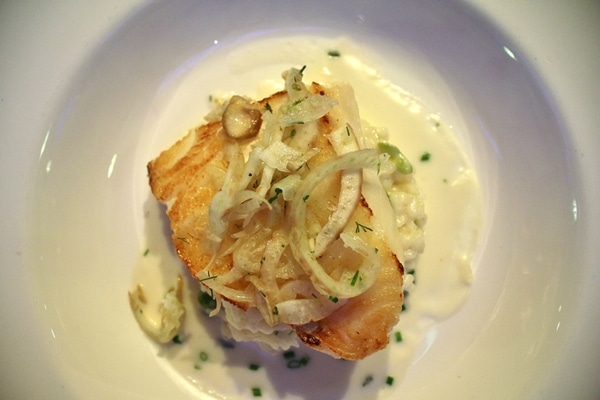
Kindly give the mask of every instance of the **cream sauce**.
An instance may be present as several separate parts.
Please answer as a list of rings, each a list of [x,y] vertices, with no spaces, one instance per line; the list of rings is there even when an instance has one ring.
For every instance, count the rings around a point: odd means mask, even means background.
[[[279,69],[274,78],[254,80],[260,83],[254,92],[239,93],[261,98],[284,87],[278,74],[291,66],[306,65],[305,82],[312,80],[322,83],[344,81],[353,85],[362,118],[374,126],[387,128],[390,142],[396,144],[413,165],[416,179],[425,197],[426,224],[424,253],[405,269],[415,268],[416,286],[406,300],[407,308],[394,332],[389,348],[360,362],[353,363],[334,360],[304,348],[296,349],[297,356],[309,356],[311,360],[307,366],[297,370],[285,368],[286,360],[280,355],[269,355],[251,345],[235,344],[234,350],[218,346],[220,321],[206,319],[199,310],[197,300],[198,284],[190,278],[186,278],[185,299],[187,314],[181,337],[184,343],[157,347],[160,361],[175,379],[187,380],[186,388],[198,387],[218,398],[234,396],[252,397],[251,387],[260,387],[264,397],[275,396],[290,398],[302,397],[311,383],[321,398],[337,397],[344,393],[350,398],[365,398],[379,392],[383,398],[392,386],[385,383],[388,376],[394,377],[395,387],[401,384],[403,372],[428,349],[431,340],[435,339],[430,333],[435,324],[449,317],[459,309],[468,295],[473,278],[472,262],[477,248],[482,215],[482,203],[476,174],[458,139],[458,135],[439,113],[422,103],[419,99],[383,77],[372,65],[368,54],[348,40],[332,40],[301,37],[257,40],[246,46],[239,46],[227,54],[227,67],[234,76],[259,69],[263,74]],[[177,273],[187,276],[171,247],[163,209],[150,196],[145,204],[146,220],[145,234],[147,242],[134,273],[133,281],[143,283],[149,298],[148,315],[156,317],[152,310],[168,287],[174,286]],[[319,371],[332,369],[338,370],[336,383],[328,382]],[[200,96],[217,96],[226,93],[214,91]],[[257,372],[249,369],[251,362],[261,366]],[[401,332],[402,342],[395,342],[395,332]],[[333,49],[341,55],[335,58],[327,53]],[[370,375],[374,382],[363,385]],[[420,160],[427,152],[429,159]],[[229,89],[225,82],[221,89]],[[208,357],[200,357],[203,351]]]

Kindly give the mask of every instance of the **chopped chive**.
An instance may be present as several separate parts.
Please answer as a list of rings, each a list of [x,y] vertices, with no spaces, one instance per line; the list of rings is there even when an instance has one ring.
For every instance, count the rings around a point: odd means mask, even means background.
[[[331,302],[336,303],[337,303],[339,299],[338,298],[333,296],[329,296],[329,298],[328,298]]]
[[[207,361],[208,359],[208,354],[205,352],[203,351],[199,353],[199,357],[201,361]]]
[[[428,152],[425,152],[421,155],[420,160],[420,161],[425,162],[430,160],[431,156],[432,155]]]
[[[394,377],[390,376],[387,376],[386,380],[386,384],[389,386],[392,386],[394,381]]]
[[[290,131],[290,136],[293,137],[295,136],[297,132],[296,129],[292,129],[291,133]]]
[[[256,387],[254,387],[250,390],[252,390],[252,395],[255,397],[260,397],[262,396],[262,392],[260,388]]]
[[[303,65],[301,69],[299,71],[300,75],[301,73],[301,76],[306,68],[306,65]]]
[[[347,136],[350,136],[350,132],[349,127],[350,126],[346,125],[346,130]]]
[[[274,315],[278,315],[279,314],[278,309],[276,306],[273,308],[272,314]]]
[[[402,335],[400,331],[396,331],[395,334],[395,339],[397,343],[402,342],[403,340],[403,339]]]
[[[176,344],[181,344],[183,343],[180,337],[178,336],[180,335],[177,335],[173,337],[172,342]]]
[[[267,102],[265,105],[266,110],[272,113],[273,111],[269,103]]]
[[[334,57],[334,58],[342,56],[341,55],[341,53],[337,50],[331,50],[327,53],[330,57]]]
[[[283,357],[286,359],[290,359],[295,357],[295,352],[290,350],[283,353]]]
[[[292,359],[287,363],[287,367],[290,369],[295,369],[300,368],[307,365],[310,360],[309,357],[305,356],[299,359]]]
[[[252,363],[249,365],[249,369],[252,371],[256,371],[261,367],[258,364]]]
[[[367,375],[362,384],[363,387],[367,386],[367,385],[373,381],[373,376],[371,375]]]
[[[202,282],[215,279],[217,278],[217,275],[213,275],[215,276],[209,276],[198,280],[200,281],[198,282]]]
[[[216,308],[217,304],[216,299],[209,293],[201,290],[198,294],[198,301],[199,303],[204,309],[209,310],[213,310]]]
[[[359,270],[356,270],[351,281],[351,286],[355,286],[356,283],[359,275]]]
[[[303,201],[306,202],[309,198],[310,197],[308,194],[303,197]]]
[[[148,248],[144,251],[143,256],[147,256],[148,255],[150,251],[149,248]]]

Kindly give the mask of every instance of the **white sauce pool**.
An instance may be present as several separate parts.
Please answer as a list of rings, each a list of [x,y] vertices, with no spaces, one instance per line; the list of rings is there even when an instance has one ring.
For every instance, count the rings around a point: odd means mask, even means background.
[[[206,318],[197,303],[198,284],[188,276],[172,249],[168,224],[163,208],[149,194],[144,205],[146,246],[140,250],[140,260],[134,271],[132,286],[140,282],[144,285],[150,304],[157,304],[168,287],[174,285],[177,274],[186,276],[185,297],[187,314],[181,336],[182,344],[150,345],[165,369],[192,397],[203,398],[207,395],[217,398],[255,398],[251,389],[259,388],[263,398],[387,398],[402,382],[404,371],[427,350],[435,335],[427,335],[435,324],[452,316],[466,300],[472,280],[472,260],[477,248],[482,215],[482,204],[477,177],[453,130],[435,110],[431,110],[414,96],[379,75],[362,50],[347,40],[333,40],[302,36],[252,41],[252,45],[240,45],[227,54],[225,67],[221,56],[218,63],[203,65],[204,71],[226,67],[234,77],[256,69],[273,78],[250,81],[255,90],[237,93],[261,98],[284,86],[279,74],[298,59],[297,49],[302,48],[301,64],[306,65],[305,80],[326,83],[334,80],[349,82],[354,88],[362,118],[374,126],[388,128],[391,143],[395,143],[413,164],[416,180],[424,194],[427,217],[425,251],[410,268],[416,267],[416,287],[406,300],[407,310],[403,312],[387,349],[359,362],[335,360],[303,347],[296,349],[294,358],[287,359],[281,354],[267,354],[251,344],[234,343],[231,349],[220,342],[220,320]],[[166,108],[158,124],[170,137],[157,140],[156,154],[184,134],[192,125],[172,131],[181,112],[182,103],[190,100],[180,89]],[[222,95],[230,90],[226,83],[208,90],[198,91],[199,80],[192,69],[181,83],[195,89],[196,104],[206,103],[209,95]],[[290,360],[309,357],[308,365],[295,369],[287,368]],[[340,57],[328,56],[330,50],[338,50]],[[396,332],[401,332],[402,342],[396,342]],[[429,160],[420,161],[425,152],[429,154]],[[259,366],[257,371],[250,369],[251,364]],[[256,78],[251,72],[245,77]]]

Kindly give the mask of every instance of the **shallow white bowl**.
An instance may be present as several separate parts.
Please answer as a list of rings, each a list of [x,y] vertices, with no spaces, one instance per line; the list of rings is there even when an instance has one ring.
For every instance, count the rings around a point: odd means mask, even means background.
[[[47,72],[63,79],[57,87],[42,84],[34,113],[25,111],[25,102],[3,105],[2,164],[10,174],[1,185],[10,195],[1,208],[9,223],[3,226],[2,314],[9,334],[2,341],[2,390],[5,397],[102,398],[206,398],[210,395],[188,391],[161,366],[131,317],[125,295],[130,288],[132,269],[144,238],[143,204],[147,199],[145,163],[174,139],[163,135],[166,130],[181,132],[200,121],[203,114],[191,101],[195,89],[204,90],[200,97],[219,89],[252,90],[255,78],[282,68],[278,63],[252,63],[246,72],[219,69],[219,59],[229,51],[266,36],[308,34],[324,37],[349,36],[384,59],[382,74],[445,114],[463,135],[459,138],[473,159],[483,186],[486,213],[484,239],[476,264],[473,291],[466,305],[456,316],[435,327],[431,345],[394,388],[394,394],[413,399],[464,398],[590,398],[599,393],[592,378],[599,372],[597,339],[584,336],[599,332],[590,302],[598,298],[598,252],[591,238],[598,237],[598,211],[592,207],[599,191],[593,181],[594,145],[599,146],[598,135],[583,130],[594,116],[578,114],[560,94],[576,95],[550,74],[557,68],[544,68],[522,24],[489,18],[466,3],[384,2],[314,2],[301,8],[291,3],[177,1],[100,11],[116,19],[89,27],[89,41],[74,50],[62,49],[58,23],[45,25],[48,34],[55,35],[56,54],[44,47],[40,66],[63,54],[73,63],[57,63],[61,72]],[[7,66],[7,94],[20,93],[18,99],[36,97],[36,86],[23,81],[18,88],[8,78],[20,79],[17,61]],[[29,7],[4,6],[5,10],[35,26],[35,11]],[[19,49],[28,43],[4,40],[2,50],[19,56]],[[491,15],[516,17],[514,12],[483,3]],[[598,50],[585,48],[571,55],[593,53],[589,61],[598,66]],[[598,100],[598,84],[590,81],[587,100]],[[63,6],[54,15],[77,20],[71,8]],[[571,11],[572,23],[589,23],[589,17]],[[541,3],[521,10],[543,11]],[[532,36],[538,40],[545,25],[540,25]],[[590,73],[595,69],[581,66],[578,70]],[[17,60],[35,62],[35,56]],[[17,29],[17,22],[3,25]]]

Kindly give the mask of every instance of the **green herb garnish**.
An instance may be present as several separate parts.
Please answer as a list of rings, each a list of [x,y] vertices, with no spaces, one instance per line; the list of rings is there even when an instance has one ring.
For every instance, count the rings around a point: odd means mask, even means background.
[[[181,344],[183,343],[180,337],[178,336],[180,335],[177,335],[173,337],[172,342],[176,344]]]
[[[336,58],[341,56],[341,53],[337,50],[329,50],[327,54],[331,57],[332,57]]]
[[[306,195],[302,198],[305,203],[309,198],[310,197],[308,194]]]
[[[340,300],[336,297],[330,295],[328,298],[331,302],[336,303]]]
[[[358,222],[355,222],[356,226],[355,233],[359,233],[361,230],[361,228],[363,232],[372,231],[373,231],[373,229]]]
[[[397,343],[402,342],[403,340],[403,339],[402,335],[400,331],[396,331],[395,334],[395,339]]]
[[[210,311],[215,309],[217,305],[216,299],[207,292],[201,290],[198,294],[198,301],[201,306],[205,309]]]
[[[149,248],[148,248],[144,251],[143,256],[147,256],[148,255],[150,251]]]
[[[392,386],[394,381],[394,377],[390,376],[387,376],[386,380],[386,384],[389,386]]]
[[[202,361],[207,361],[208,359],[208,354],[205,352],[203,351],[199,353],[199,359]]]
[[[373,381],[373,377],[372,375],[368,375],[363,382],[362,385],[364,387],[366,386]]]
[[[252,363],[251,363],[248,368],[252,371],[256,371],[261,367],[258,364]]]
[[[425,162],[430,160],[431,156],[432,155],[428,152],[425,152],[421,155],[420,160],[420,161]]]
[[[218,277],[216,275],[212,276],[208,275],[210,276],[200,279],[199,278],[199,282],[202,282],[215,279]]]
[[[356,283],[358,279],[359,275],[359,270],[357,270],[354,274],[352,279],[351,282],[351,286],[355,286]]]
[[[306,356],[303,357],[299,359],[294,359],[290,360],[287,364],[288,369],[296,369],[307,365],[310,359]]]
[[[273,203],[283,191],[279,188],[275,188],[274,190],[275,194],[274,196],[268,199],[269,204]]]
[[[253,397],[260,397],[262,396],[262,392],[260,388],[256,387],[254,387],[251,389]]]
[[[286,359],[290,359],[295,357],[295,352],[291,350],[283,353],[283,357]]]
[[[265,105],[265,109],[270,112],[272,113],[273,111],[271,105],[267,102]]]

